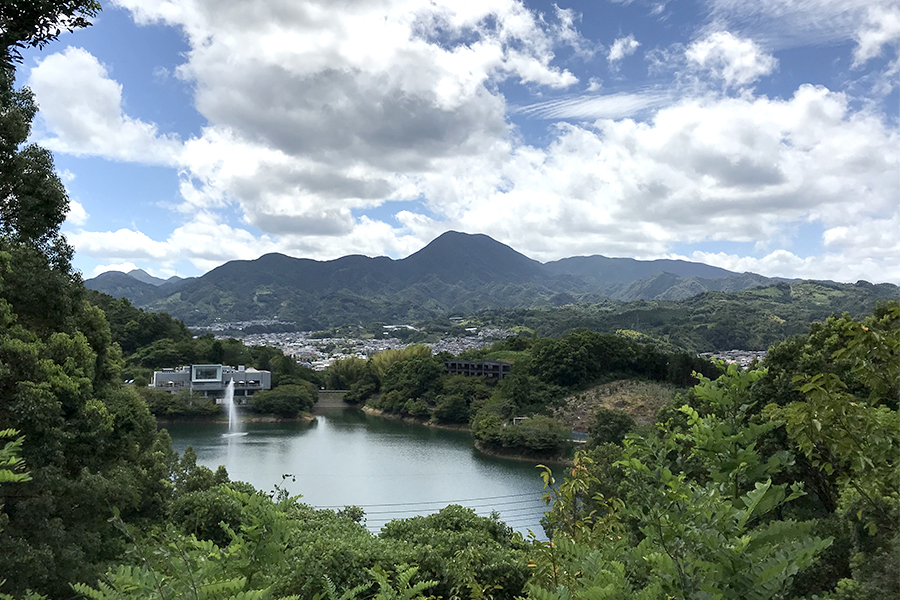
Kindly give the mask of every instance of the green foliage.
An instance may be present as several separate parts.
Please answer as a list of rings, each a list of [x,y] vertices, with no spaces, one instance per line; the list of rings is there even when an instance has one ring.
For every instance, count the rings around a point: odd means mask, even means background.
[[[545,455],[562,452],[567,446],[571,431],[556,419],[542,415],[535,415],[514,425],[507,426],[502,429],[500,443],[503,447],[520,451]]]
[[[107,521],[115,505],[128,520],[160,517],[168,494],[167,483],[171,447],[166,448],[146,407],[134,391],[116,386],[119,362],[101,313],[81,302],[69,321],[77,329],[47,333],[43,338],[9,318],[0,329],[0,391],[5,399],[0,408],[0,426],[18,428],[26,437],[21,450],[33,479],[22,484],[22,491],[5,500],[9,520],[0,541],[0,572],[8,573],[7,589],[20,591],[29,588],[60,594],[75,578],[90,578],[120,551],[121,537]]]
[[[427,404],[421,400],[408,399],[404,404],[401,412],[411,417],[418,418],[422,418],[430,416],[430,411]]]
[[[835,481],[839,496],[836,512],[855,525],[853,579],[841,582],[835,597],[850,597],[867,589],[868,597],[888,597],[900,594],[900,583],[894,578],[884,578],[870,566],[896,567],[897,536],[900,529],[900,476],[897,471],[900,452],[900,422],[894,396],[898,387],[898,369],[895,364],[900,361],[900,306],[895,302],[879,308],[873,316],[858,324],[844,318],[840,324],[845,343],[833,352],[833,359],[846,361],[847,371],[841,376],[833,372],[796,376],[802,398],[783,407],[771,405],[766,408],[766,414],[785,423],[787,433],[810,463]],[[853,382],[863,383],[853,395]]]
[[[96,16],[100,9],[100,3],[90,0],[12,0],[4,4],[0,14],[0,48],[4,52],[0,62],[0,67],[7,68],[14,62],[21,62],[22,58],[19,51],[27,46],[42,48],[48,43],[57,39],[62,30],[72,31],[90,25],[90,18]]]
[[[404,360],[395,360],[383,373],[381,380],[381,389],[385,392],[397,391],[405,399],[431,398],[436,394],[436,389],[440,384],[440,380],[443,368],[431,355],[429,350],[427,354],[416,355]]]
[[[705,469],[707,477],[722,486],[723,493],[728,494],[735,500],[750,489],[757,482],[782,470],[792,459],[787,451],[780,451],[764,460],[757,448],[759,441],[779,424],[772,419],[760,423],[749,422],[749,387],[766,374],[764,370],[744,370],[732,363],[715,382],[701,376],[701,383],[694,387],[695,395],[710,408],[710,413],[703,417],[693,408],[686,406],[681,409],[688,417],[689,433],[676,435],[678,439],[688,442],[691,447],[689,456],[698,459],[698,463]]]
[[[407,565],[399,565],[394,582],[392,582],[389,573],[378,567],[368,570],[378,586],[378,590],[373,600],[415,600],[424,599],[423,592],[437,585],[437,581],[419,581],[414,584],[410,582],[418,571],[418,567],[411,567]]]
[[[489,409],[478,412],[472,424],[472,430],[475,438],[491,446],[525,454],[533,454],[543,456],[557,455],[564,452],[568,446],[570,430],[556,419],[543,415],[536,415],[514,424],[508,424],[496,413]]]
[[[314,384],[307,382],[301,382],[301,384],[293,385],[282,385],[276,388],[257,392],[250,398],[250,404],[254,411],[261,413],[275,414],[279,416],[288,418],[293,417],[302,412],[310,412],[317,400],[317,391]]]
[[[193,394],[190,390],[182,390],[174,394],[165,391],[139,387],[135,383],[135,389],[147,405],[150,412],[157,417],[177,417],[214,415],[221,412],[221,407],[215,404],[214,399],[197,394]]]
[[[325,381],[327,389],[341,389],[348,390],[355,384],[361,381],[369,373],[368,362],[365,358],[352,357],[348,357],[333,362],[326,371],[325,376]]]
[[[434,593],[445,598],[476,597],[483,592],[497,598],[512,598],[519,594],[528,576],[524,560],[523,544],[518,536],[495,516],[479,517],[470,509],[451,504],[435,514],[390,522],[382,530],[380,538],[389,543],[404,543],[410,546],[412,560],[421,570],[423,575],[434,580]]]
[[[535,573],[527,589],[531,598],[778,598],[815,597],[833,600],[855,598],[894,598],[900,591],[897,582],[900,499],[897,463],[900,424],[892,399],[883,397],[897,389],[897,363],[900,311],[893,303],[878,308],[874,316],[859,324],[844,316],[812,328],[808,339],[792,340],[776,350],[767,369],[742,370],[732,365],[715,381],[702,377],[678,412],[668,411],[656,437],[628,436],[614,472],[597,466],[611,458],[579,454],[564,483],[557,488],[548,470],[544,474],[552,506],[544,525],[553,535],[553,544],[535,543],[531,565]],[[805,460],[836,483],[840,498],[827,512],[806,500],[802,481],[817,482],[803,466]],[[775,402],[760,413],[763,390],[782,390],[786,374],[798,376],[799,394],[777,393]],[[788,356],[786,348],[800,349],[800,355]],[[795,516],[825,515],[803,521]]]
[[[595,413],[594,422],[589,429],[590,436],[589,443],[595,445],[610,443],[615,444],[622,444],[626,434],[630,433],[634,429],[635,425],[634,420],[627,414],[621,411],[607,409],[602,407]]]
[[[659,440],[633,437],[626,445],[625,455],[620,463],[629,488],[627,499],[602,501],[603,512],[583,512],[581,498],[595,483],[583,459],[577,460],[572,477],[554,493],[556,500],[547,520],[557,529],[552,546],[538,545],[532,559],[536,575],[528,587],[530,598],[654,598],[662,596],[685,598],[778,598],[796,572],[810,564],[831,542],[810,535],[812,524],[764,519],[779,507],[801,493],[795,489],[788,496],[784,486],[773,485],[770,480],[756,483],[751,491],[734,500],[723,493],[727,490],[715,482],[697,483],[668,469],[666,457],[676,446],[673,438]],[[595,496],[594,502],[605,500]]]
[[[621,330],[632,330],[649,335],[686,351],[695,352],[733,349],[762,350],[793,335],[805,335],[813,322],[823,321],[835,313],[848,312],[851,318],[859,319],[871,312],[879,301],[895,299],[898,295],[897,287],[889,284],[874,285],[864,282],[850,284],[804,281],[777,284],[734,292],[708,292],[680,301],[651,300],[622,303],[609,300],[594,304],[578,303],[555,308],[537,307],[513,309],[486,309],[477,314],[483,322],[502,327],[524,326],[533,329],[539,336],[560,336],[578,327],[586,327],[599,332],[611,333]]]
[[[106,294],[88,290],[87,299],[94,305],[102,309],[109,324],[113,341],[117,342],[126,355],[130,355],[140,348],[163,339],[169,339],[175,342],[183,342],[192,339],[192,335],[182,322],[175,319],[165,313],[153,313],[136,308],[125,298],[116,299]]]
[[[0,451],[0,484],[17,483],[31,480],[31,476],[25,471],[25,461],[20,456],[22,444],[24,440],[24,436],[17,436],[18,432],[14,429],[5,429],[0,432],[0,441],[11,438],[16,438],[6,442]]]
[[[136,565],[125,564],[109,570],[95,588],[84,584],[74,584],[74,590],[88,598],[99,600],[135,600],[139,599],[178,600],[185,598],[217,600],[263,600],[272,598],[272,582],[266,578],[266,572],[283,562],[289,533],[287,516],[282,505],[275,506],[266,496],[239,492],[223,484],[218,492],[234,501],[240,508],[241,516],[239,528],[222,525],[230,540],[224,544],[183,535],[171,526],[145,540],[137,540],[132,529],[118,521],[118,525],[134,540],[129,553]]]

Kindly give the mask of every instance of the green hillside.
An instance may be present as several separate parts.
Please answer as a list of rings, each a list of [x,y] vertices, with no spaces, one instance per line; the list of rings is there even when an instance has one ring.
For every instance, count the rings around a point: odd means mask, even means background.
[[[734,349],[761,350],[789,336],[806,333],[811,322],[824,320],[833,314],[849,313],[854,319],[870,313],[878,302],[898,299],[900,288],[890,284],[875,285],[865,282],[842,284],[830,282],[803,281],[778,283],[774,285],[735,292],[708,292],[680,301],[653,300],[624,303],[609,301],[592,304],[580,303],[554,308],[538,308],[504,311],[485,311],[478,315],[481,322],[505,327],[525,326],[544,336],[555,336],[580,326],[603,332],[613,332],[624,329],[644,333],[677,347],[696,352]]]

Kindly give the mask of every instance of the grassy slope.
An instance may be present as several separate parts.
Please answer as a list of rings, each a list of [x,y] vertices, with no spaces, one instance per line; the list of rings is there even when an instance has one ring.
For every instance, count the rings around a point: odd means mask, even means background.
[[[626,412],[639,424],[648,424],[652,423],[659,408],[674,398],[680,388],[666,384],[637,380],[620,380],[594,387],[574,394],[566,398],[564,407],[554,410],[554,416],[575,430],[585,432],[592,423],[597,409],[602,407]]]

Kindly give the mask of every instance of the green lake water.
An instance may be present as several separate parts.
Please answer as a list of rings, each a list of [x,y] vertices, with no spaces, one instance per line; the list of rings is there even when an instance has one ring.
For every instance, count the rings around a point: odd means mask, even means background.
[[[177,452],[193,445],[199,463],[214,469],[224,464],[233,480],[247,481],[260,490],[269,491],[281,484],[293,495],[300,494],[303,502],[321,508],[340,508],[346,505],[358,505],[366,511],[366,526],[376,533],[388,520],[432,513],[449,504],[458,504],[472,508],[481,516],[497,511],[504,522],[525,535],[531,529],[540,539],[544,537],[539,522],[545,508],[541,498],[543,484],[535,464],[486,457],[473,449],[471,434],[404,423],[368,415],[359,410],[336,409],[321,411],[312,423],[245,423],[242,428],[246,436],[227,436],[227,424],[189,423],[167,425]],[[292,477],[283,482],[285,473]]]

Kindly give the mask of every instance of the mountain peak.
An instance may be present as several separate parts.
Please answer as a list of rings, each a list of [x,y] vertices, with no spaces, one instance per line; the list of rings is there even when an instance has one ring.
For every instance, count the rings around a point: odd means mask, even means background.
[[[540,263],[527,257],[508,246],[484,234],[471,234],[448,230],[417,252],[400,261],[416,276],[433,275],[444,282],[455,282],[464,280],[501,281],[515,281],[542,276]]]

